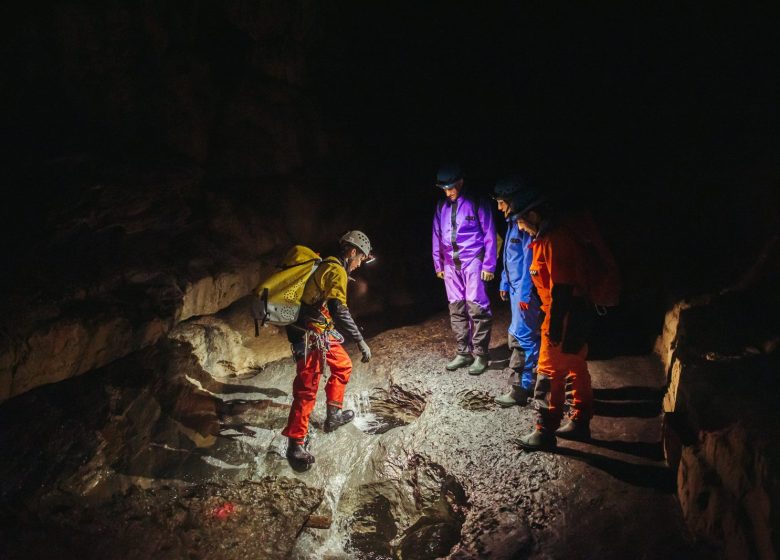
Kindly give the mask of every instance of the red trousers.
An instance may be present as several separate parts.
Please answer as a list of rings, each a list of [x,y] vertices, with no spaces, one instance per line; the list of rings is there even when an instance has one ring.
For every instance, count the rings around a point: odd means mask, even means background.
[[[577,354],[564,353],[560,345],[552,346],[547,335],[543,335],[537,368],[537,382],[535,393],[539,414],[537,425],[540,428],[553,431],[559,427],[563,414],[563,408],[567,378],[572,384],[571,396],[573,400],[570,417],[575,420],[589,420],[592,415],[593,399],[591,380],[586,361],[588,346],[584,344]]]
[[[303,440],[308,432],[309,417],[315,405],[323,363],[320,350],[311,348],[306,359],[299,359],[296,364],[297,373],[293,385],[293,401],[289,415],[287,427],[283,430],[282,434],[292,439]],[[325,356],[325,361],[329,367],[330,373],[325,389],[327,403],[341,408],[345,391],[352,369],[351,359],[340,343],[330,341],[330,347]]]

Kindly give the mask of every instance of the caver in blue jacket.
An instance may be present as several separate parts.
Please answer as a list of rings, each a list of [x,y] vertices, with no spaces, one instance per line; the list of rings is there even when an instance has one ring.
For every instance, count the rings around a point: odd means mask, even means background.
[[[533,285],[529,269],[532,259],[532,250],[530,245],[533,240],[529,234],[520,230],[514,221],[509,220],[503,254],[504,269],[501,276],[500,291],[507,292],[510,302],[512,318],[508,331],[508,346],[511,352],[509,367],[512,371],[511,378],[512,385],[533,392],[535,380],[535,372],[539,354],[541,322],[543,318],[540,308],[540,301]],[[521,301],[528,304],[526,310],[520,307]]]

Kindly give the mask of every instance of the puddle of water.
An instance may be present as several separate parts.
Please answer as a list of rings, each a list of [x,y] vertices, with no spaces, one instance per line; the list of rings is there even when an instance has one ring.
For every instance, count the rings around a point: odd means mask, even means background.
[[[388,391],[373,392],[365,390],[345,394],[344,407],[355,412],[354,426],[359,432],[355,430],[325,434],[318,431],[325,414],[323,402],[317,404],[309,430],[309,445],[317,457],[316,467],[302,476],[310,486],[322,486],[325,498],[316,512],[332,520],[329,529],[305,529],[300,535],[292,558],[300,560],[314,558],[342,559],[368,557],[365,552],[351,542],[352,516],[354,511],[338,510],[343,495],[356,481],[350,481],[353,474],[368,462],[379,436],[393,428],[406,425],[417,416],[409,413],[405,401],[394,399]],[[235,392],[223,394],[208,390],[196,379],[187,377],[191,384],[228,406],[221,417],[222,423],[220,433],[225,449],[200,459],[210,466],[220,469],[228,476],[244,468],[252,479],[286,471],[287,440],[274,425],[258,426],[257,423],[268,423],[266,410],[291,406],[293,398],[289,393],[259,399],[269,404],[261,406],[257,403],[258,392]],[[245,450],[239,453],[230,452],[234,445],[244,446]],[[254,451],[254,457],[245,457],[248,450]]]
[[[359,393],[345,395],[345,408],[353,410],[355,414],[354,425],[363,432],[369,434],[382,434],[394,428],[406,425],[409,423],[394,413],[399,408],[397,404],[385,401],[374,401],[369,391],[365,390]]]
[[[353,423],[360,431],[365,433],[374,434],[378,433],[386,424],[374,413],[368,412],[354,418]]]
[[[378,433],[386,424],[383,419],[375,413],[371,412],[371,402],[368,390],[355,394],[348,394],[345,398],[345,409],[353,410],[355,414],[353,423],[361,432],[372,434]]]

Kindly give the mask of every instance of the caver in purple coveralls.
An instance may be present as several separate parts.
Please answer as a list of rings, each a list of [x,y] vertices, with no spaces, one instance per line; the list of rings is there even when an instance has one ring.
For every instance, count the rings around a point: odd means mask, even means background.
[[[447,199],[438,203],[433,221],[432,252],[434,267],[437,273],[443,271],[452,327],[457,340],[458,354],[471,354],[487,356],[492,326],[492,315],[485,283],[481,278],[481,271],[494,273],[496,266],[496,237],[491,206],[485,201],[478,201],[463,193],[453,202]]]

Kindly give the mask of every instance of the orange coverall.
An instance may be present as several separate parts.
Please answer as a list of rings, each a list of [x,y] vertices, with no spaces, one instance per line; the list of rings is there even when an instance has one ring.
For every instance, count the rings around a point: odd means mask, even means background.
[[[562,350],[571,314],[567,313],[564,319],[563,337],[558,345],[551,344],[549,334],[550,328],[553,287],[557,284],[566,284],[574,287],[574,297],[582,297],[586,271],[582,246],[571,229],[562,225],[542,234],[532,243],[533,257],[530,272],[542,303],[541,307],[545,314],[542,330],[541,348],[537,368],[538,374],[534,397],[538,408],[537,428],[552,432],[559,427],[562,419],[567,377],[571,381],[573,402],[570,417],[575,420],[589,420],[592,415],[592,394],[591,381],[586,360],[588,348],[586,343],[574,353],[566,353]]]
[[[341,408],[346,387],[352,371],[351,359],[340,343],[344,340],[334,330],[334,325],[326,305],[328,300],[337,299],[346,306],[347,280],[346,270],[339,264],[328,259],[321,264],[306,284],[301,302],[312,307],[319,301],[320,320],[303,320],[307,333],[303,338],[303,344],[308,344],[307,352],[296,352],[296,377],[293,383],[293,401],[288,419],[288,423],[282,434],[293,439],[302,441],[308,433],[309,419],[316,402],[316,397],[325,362],[331,371],[325,389],[327,404]]]

